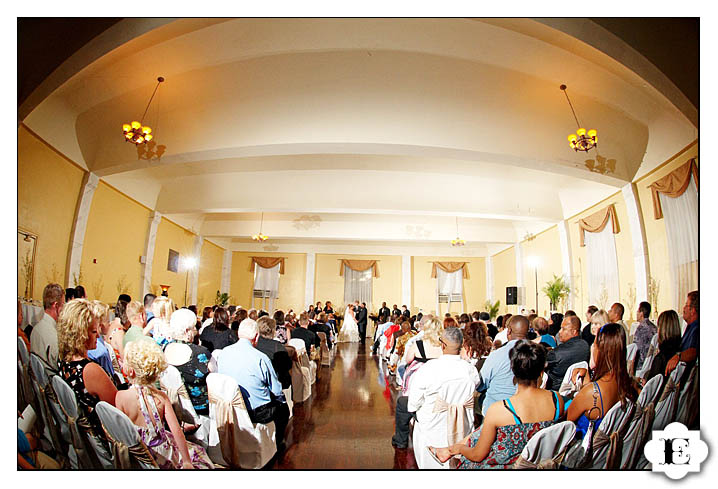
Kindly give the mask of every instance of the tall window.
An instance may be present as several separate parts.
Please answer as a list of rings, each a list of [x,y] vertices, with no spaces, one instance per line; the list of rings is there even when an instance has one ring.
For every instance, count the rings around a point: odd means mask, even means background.
[[[262,308],[272,313],[274,309],[274,302],[278,295],[279,277],[280,263],[270,268],[265,268],[256,263],[254,275],[254,283],[252,301],[252,307],[255,308],[255,300],[259,298],[259,303],[258,307]]]
[[[463,268],[453,272],[447,272],[437,267],[436,271],[437,283],[437,314],[441,315],[440,303],[448,303],[448,310],[451,311],[451,302],[456,302],[463,303]]]
[[[600,308],[606,309],[619,300],[619,289],[617,256],[614,236],[611,224],[610,220],[601,232],[586,232],[584,237],[587,253],[587,270],[589,302],[596,305]]]
[[[370,309],[372,298],[372,286],[373,280],[371,267],[364,271],[355,271],[344,264],[344,300],[345,304],[352,303],[357,300],[361,303],[365,301]]]

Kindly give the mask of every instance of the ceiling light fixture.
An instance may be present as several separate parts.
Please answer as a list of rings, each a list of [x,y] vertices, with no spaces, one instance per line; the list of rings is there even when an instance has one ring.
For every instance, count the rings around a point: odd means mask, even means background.
[[[570,134],[568,137],[570,147],[576,151],[582,151],[587,152],[591,149],[597,146],[597,131],[594,129],[587,130],[580,125],[574,109],[566,91],[567,87],[564,83],[559,87],[564,93],[571,109],[578,128],[575,134]]]
[[[260,230],[258,234],[252,235],[252,238],[254,241],[261,242],[268,240],[268,236],[262,234],[263,220],[263,213],[261,213]]]
[[[459,237],[458,224],[458,217],[456,217],[456,231],[457,237],[451,241],[451,245],[455,247],[460,247],[465,245],[466,244],[465,240],[464,240]]]
[[[128,124],[126,123],[122,125],[123,133],[126,142],[131,142],[137,145],[146,143],[152,140],[154,136],[152,134],[152,127],[143,125],[144,119],[160,84],[165,81],[163,77],[157,77],[158,82],[149,101],[142,117],[139,121],[133,121]]]

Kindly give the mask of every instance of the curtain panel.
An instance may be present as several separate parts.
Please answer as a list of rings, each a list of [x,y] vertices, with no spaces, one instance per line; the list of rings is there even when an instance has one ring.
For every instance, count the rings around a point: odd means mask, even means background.
[[[345,268],[358,272],[363,272],[371,269],[373,278],[379,278],[378,260],[355,260],[341,259],[339,275],[344,276],[345,272]]]
[[[352,303],[357,300],[360,302],[366,302],[371,308],[372,300],[372,284],[373,280],[371,267],[363,271],[357,271],[350,268],[346,265],[342,265],[345,269],[343,274],[344,278],[344,304]]]
[[[661,194],[672,198],[678,198],[687,190],[691,181],[692,176],[695,180],[696,192],[698,185],[698,170],[696,158],[692,158],[683,165],[677,168],[672,172],[648,186],[652,192],[652,198],[654,210],[654,218],[659,219],[664,218]]]
[[[619,224],[616,215],[615,204],[610,204],[610,205],[578,221],[580,238],[580,246],[585,248],[585,232],[594,233],[601,233],[610,221],[612,224],[612,233],[617,235],[620,231]]]
[[[286,257],[251,257],[251,261],[249,271],[254,272],[256,264],[263,268],[273,268],[279,264],[279,273],[284,275],[285,269],[285,263]]]
[[[586,237],[587,275],[589,303],[596,305],[600,308],[605,309],[615,302],[619,300],[619,286],[617,256],[614,235],[611,228],[605,225],[602,231],[588,233]]]
[[[438,278],[437,269],[447,273],[453,273],[461,270],[464,279],[469,279],[468,264],[467,262],[432,262],[432,267],[431,278]]]

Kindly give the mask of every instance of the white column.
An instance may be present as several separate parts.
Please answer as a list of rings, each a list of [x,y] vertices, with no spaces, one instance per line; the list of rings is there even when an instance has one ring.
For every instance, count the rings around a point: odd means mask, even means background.
[[[523,270],[523,257],[522,248],[520,242],[514,243],[516,270],[516,284],[518,289],[517,300],[518,303],[516,313],[520,313],[521,309],[525,307],[526,298],[525,297],[525,286]]]
[[[221,287],[220,292],[229,294],[230,290],[231,280],[232,258],[232,251],[228,250],[225,250],[223,258],[222,275]]]
[[[573,270],[571,249],[569,239],[569,234],[568,221],[564,220],[557,224],[559,233],[562,261],[562,272],[569,287],[573,292]],[[566,305],[568,309],[573,309],[573,299],[574,295],[572,291],[568,297]]]
[[[314,303],[315,277],[315,271],[316,255],[313,251],[306,253],[306,268],[305,291],[305,300],[302,309],[303,311],[309,305]]]
[[[485,268],[486,272],[485,274],[486,286],[486,294],[487,300],[492,303],[496,300],[494,298],[493,275],[494,272],[493,267],[493,260],[491,255],[487,255],[486,260],[486,264]]]
[[[159,212],[153,211],[149,218],[148,229],[145,242],[145,253],[141,260],[144,266],[141,271],[143,296],[152,291],[151,279],[156,238],[157,234],[158,226],[161,220],[162,216]]]
[[[647,289],[650,272],[644,224],[639,201],[638,200],[635,184],[630,183],[622,187],[622,193],[626,203],[628,218],[632,239],[632,245],[636,283],[636,302],[647,301],[648,297]]]
[[[412,305],[412,286],[411,255],[402,255],[402,304],[405,304],[411,311]]]
[[[198,292],[198,281],[199,271],[201,264],[201,252],[204,240],[203,236],[197,235],[194,239],[192,255],[195,261],[195,266],[189,272],[189,288],[188,292],[189,300],[189,304],[194,304],[198,306],[203,306],[197,304]]]
[[[95,174],[90,172],[84,175],[84,183],[73,226],[72,239],[68,267],[68,287],[74,287],[79,284],[75,284],[75,276],[79,275],[81,264],[84,239],[92,201],[96,189],[99,182],[99,177]]]

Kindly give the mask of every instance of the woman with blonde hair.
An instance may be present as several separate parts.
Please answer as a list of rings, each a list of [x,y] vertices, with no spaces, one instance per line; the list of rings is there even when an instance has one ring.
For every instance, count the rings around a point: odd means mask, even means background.
[[[202,447],[187,442],[175,414],[168,396],[154,387],[161,374],[168,367],[164,355],[156,343],[144,341],[133,341],[128,344],[125,350],[124,365],[124,373],[131,383],[131,388],[117,393],[117,408],[123,411],[137,427],[140,437],[152,454],[158,465],[163,469],[215,468]]]
[[[160,296],[155,299],[152,305],[152,308],[154,316],[152,323],[153,328],[151,334],[159,346],[164,346],[167,342],[167,336],[166,331],[169,327],[170,317],[176,308],[174,302],[169,298],[165,296]]]
[[[114,406],[117,389],[108,375],[101,366],[88,358],[88,351],[96,348],[98,335],[97,320],[93,306],[90,302],[84,299],[76,299],[66,304],[60,314],[57,326],[59,357],[59,374],[68,384],[75,394],[81,415],[88,420],[93,434],[104,438],[103,429],[95,410],[95,406],[100,401],[105,401]]]
[[[88,358],[98,363],[108,374],[112,378],[114,378],[115,367],[119,370],[119,363],[116,367],[112,359],[115,359],[113,347],[109,344],[109,340],[105,341],[110,329],[109,314],[109,306],[96,300],[91,303],[93,314],[98,323],[99,334],[97,340],[97,345],[95,349],[88,351]]]
[[[606,324],[608,324],[610,321],[608,317],[608,313],[603,309],[599,309],[598,311],[592,314],[591,319],[591,334],[595,337],[600,328]]]

